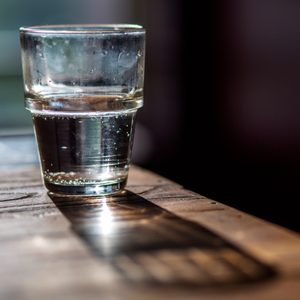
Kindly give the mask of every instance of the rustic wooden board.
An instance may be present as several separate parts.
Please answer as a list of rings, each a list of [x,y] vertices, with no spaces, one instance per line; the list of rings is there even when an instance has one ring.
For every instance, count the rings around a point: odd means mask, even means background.
[[[300,239],[298,234],[292,232],[243,213],[234,209],[186,190],[179,185],[145,170],[135,167],[131,168],[127,193],[118,197],[98,198],[81,198],[49,197],[43,187],[38,167],[21,167],[12,171],[2,171],[0,178],[0,299],[142,299],[208,299],[299,299],[300,291]]]

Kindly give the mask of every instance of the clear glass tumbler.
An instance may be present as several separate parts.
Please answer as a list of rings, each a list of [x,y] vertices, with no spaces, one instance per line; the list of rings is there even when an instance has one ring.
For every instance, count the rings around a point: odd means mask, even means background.
[[[46,188],[52,193],[70,195],[103,195],[116,193],[124,189],[127,179],[134,133],[136,111],[143,105],[143,91],[145,44],[145,31],[140,25],[69,25],[35,26],[20,29],[21,50],[25,95],[25,106],[31,112],[38,146],[42,172]]]

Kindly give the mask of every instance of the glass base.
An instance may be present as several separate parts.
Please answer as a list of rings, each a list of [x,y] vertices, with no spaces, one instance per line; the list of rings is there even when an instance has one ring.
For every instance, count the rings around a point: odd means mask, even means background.
[[[45,182],[45,185],[48,190],[50,194],[62,196],[104,196],[108,195],[117,194],[123,191],[125,187],[126,183],[126,180],[118,182],[103,185],[99,184],[91,185],[80,185],[76,186],[68,185],[62,185],[54,184],[49,182]]]

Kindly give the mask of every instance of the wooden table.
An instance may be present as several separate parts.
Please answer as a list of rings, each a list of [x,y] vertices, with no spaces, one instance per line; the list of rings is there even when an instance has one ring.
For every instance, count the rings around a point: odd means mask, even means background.
[[[44,299],[128,299],[132,300],[159,299],[242,299],[300,299],[300,238],[298,234],[256,218],[187,190],[175,183],[138,167],[131,168],[127,192],[119,196],[103,198],[77,198],[49,197],[43,187],[38,166],[23,166],[10,171],[2,170],[0,178],[0,299]]]

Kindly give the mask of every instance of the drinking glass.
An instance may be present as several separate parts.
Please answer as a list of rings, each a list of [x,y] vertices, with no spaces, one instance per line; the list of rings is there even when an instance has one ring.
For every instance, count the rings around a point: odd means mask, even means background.
[[[138,25],[114,24],[106,25],[60,25],[24,27],[20,28],[21,51],[25,96],[25,106],[31,112],[38,146],[42,173],[46,188],[52,193],[67,195],[106,195],[122,191],[126,184],[131,157],[132,146],[134,137],[135,119],[137,111],[143,104],[144,59],[145,55],[145,30]]]

